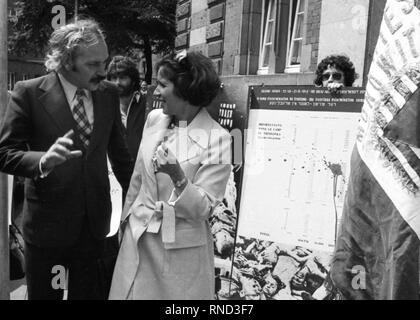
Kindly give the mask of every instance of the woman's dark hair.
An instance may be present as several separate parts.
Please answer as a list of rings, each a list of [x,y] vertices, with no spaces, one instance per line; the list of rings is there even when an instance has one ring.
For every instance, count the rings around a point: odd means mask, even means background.
[[[323,59],[319,64],[316,71],[316,78],[314,82],[317,86],[323,86],[322,76],[325,70],[330,66],[340,70],[344,73],[344,86],[351,87],[358,76],[356,73],[355,68],[353,64],[348,57],[341,55],[330,55]]]
[[[161,75],[166,79],[170,81],[174,84],[174,93],[179,97],[187,101],[193,106],[204,107],[210,104],[219,92],[221,82],[214,68],[212,61],[200,53],[196,52],[182,52],[177,55],[173,54],[165,57],[156,64],[156,73],[161,67]]]
[[[129,77],[133,85],[133,90],[138,91],[140,87],[140,75],[135,62],[128,57],[124,56],[117,55],[119,56],[114,56],[109,65],[107,71],[107,78],[109,81],[112,77],[116,76],[120,73]]]

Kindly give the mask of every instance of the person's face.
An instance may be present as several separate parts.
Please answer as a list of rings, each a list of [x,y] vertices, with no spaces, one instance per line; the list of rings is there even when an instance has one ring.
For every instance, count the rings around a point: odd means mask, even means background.
[[[299,271],[292,277],[291,282],[292,287],[296,289],[300,289],[304,287],[305,279],[305,274],[303,271]]]
[[[109,80],[117,85],[118,92],[120,96],[129,96],[133,91],[133,83],[130,77],[123,72],[123,70],[121,70],[117,69],[116,73],[112,74]]]
[[[242,285],[242,295],[245,299],[246,300],[260,300],[262,291],[261,287],[257,281],[257,280],[251,278],[243,277],[245,278],[241,281]]]
[[[256,250],[260,251],[261,250],[263,249],[263,243],[261,242],[257,242],[255,246]]]
[[[162,67],[158,69],[157,80],[157,86],[153,94],[157,96],[162,100],[163,114],[177,116],[181,114],[186,104],[185,100],[177,96],[174,92],[174,84],[169,80],[165,78],[162,74]]]
[[[105,68],[109,56],[107,46],[103,39],[99,39],[98,43],[88,46],[81,46],[77,49],[76,56],[73,61],[69,65],[65,66],[67,80],[77,87],[93,91],[98,89],[100,82],[105,79],[106,73]]]
[[[233,238],[232,237],[227,231],[223,230],[221,230],[215,234],[215,244],[217,251],[217,252],[222,253],[223,248],[230,246],[232,246],[233,242]]]
[[[147,84],[144,80],[141,84],[141,90],[146,91],[147,91]]]
[[[339,69],[335,68],[335,67],[330,65],[323,73],[322,78],[323,87],[327,87],[329,83],[337,83],[344,84],[344,72]]]
[[[271,297],[277,292],[278,288],[278,284],[274,278],[270,276],[269,276],[265,279],[265,283],[262,289],[262,290],[267,296]]]

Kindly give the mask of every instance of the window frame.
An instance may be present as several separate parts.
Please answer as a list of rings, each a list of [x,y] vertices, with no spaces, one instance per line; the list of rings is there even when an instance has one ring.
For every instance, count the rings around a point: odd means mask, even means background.
[[[287,0],[288,11],[281,12],[283,5],[282,0],[263,0],[262,5],[260,44],[258,67],[257,74],[261,75],[270,74],[276,74],[275,70],[281,70],[285,73],[299,73],[301,69],[302,50],[305,37],[305,25],[307,13],[307,0]],[[294,48],[299,43],[300,48],[299,64],[292,64],[291,61]],[[287,24],[287,37],[279,40],[281,24],[285,30]],[[278,54],[284,57],[280,62],[281,66],[272,65],[278,62],[276,54]],[[267,50],[270,50],[270,55],[268,59],[268,64],[264,66],[264,62]],[[300,22],[301,37],[295,38],[299,26],[297,22]],[[272,23],[271,39],[267,39],[269,32],[269,23]],[[284,53],[275,53],[278,48]],[[270,13],[274,18],[270,19]],[[277,45],[276,41],[281,41]],[[282,19],[283,23],[278,19]],[[304,11],[299,11],[301,9]]]
[[[277,18],[276,14],[279,0],[263,0],[262,6],[263,6],[262,18],[261,39],[258,70],[258,74],[269,74],[270,64],[270,55],[269,57],[267,66],[264,65],[266,52],[267,49],[271,51],[270,54],[274,53],[275,37],[277,33],[276,26]],[[267,41],[268,31],[268,24],[272,22],[271,37],[270,41]],[[271,15],[273,15],[273,9],[274,11],[274,17],[275,18],[271,19]],[[265,5],[268,1],[268,6]]]
[[[287,46],[286,64],[285,73],[296,73],[300,72],[301,68],[301,64],[302,52],[304,36],[305,23],[307,4],[306,0],[290,0],[289,15],[288,41]],[[293,48],[295,42],[300,42],[300,55],[299,60],[300,60],[298,64],[291,64],[292,57],[294,46]],[[301,34],[301,38],[295,38],[299,19],[298,20],[300,14],[302,17]],[[293,1],[297,1],[296,6],[296,11],[294,14],[294,19],[292,19],[293,11]],[[299,11],[302,1],[306,1],[303,4],[303,11]],[[293,21],[293,26],[291,25]]]

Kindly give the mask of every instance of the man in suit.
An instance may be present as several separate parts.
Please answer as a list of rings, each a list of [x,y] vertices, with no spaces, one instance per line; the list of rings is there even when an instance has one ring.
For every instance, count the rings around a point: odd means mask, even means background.
[[[146,96],[148,92],[148,86],[147,82],[143,80],[141,83],[140,88],[140,92],[141,94]]]
[[[127,143],[131,155],[135,160],[138,150],[142,137],[145,119],[146,103],[146,95],[140,94],[140,75],[135,63],[130,58],[122,56],[115,56],[110,63],[108,67],[107,76],[108,80],[109,80],[117,85],[120,101],[121,118],[125,128],[125,135]]]
[[[108,51],[102,31],[93,20],[80,20],[55,30],[50,39],[49,53],[45,64],[50,73],[42,77],[17,83],[13,92],[0,131],[0,170],[6,173],[25,177],[25,199],[23,207],[23,229],[25,244],[26,273],[29,299],[62,299],[64,291],[61,272],[64,267],[68,274],[68,299],[99,299],[106,298],[108,290],[106,282],[102,281],[105,271],[102,261],[106,235],[110,228],[111,205],[107,163],[107,154],[117,179],[125,190],[128,186],[133,164],[124,139],[119,106],[118,92],[114,85],[105,81],[105,66],[108,59]]]

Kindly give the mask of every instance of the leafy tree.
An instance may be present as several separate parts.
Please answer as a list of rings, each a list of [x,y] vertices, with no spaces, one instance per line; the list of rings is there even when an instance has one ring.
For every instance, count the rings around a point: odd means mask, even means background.
[[[98,21],[106,31],[107,41],[111,54],[126,54],[137,60],[143,55],[146,61],[146,81],[150,84],[152,76],[152,54],[165,54],[173,50],[175,35],[175,20],[176,0],[79,0],[78,17],[91,17]],[[18,16],[17,20],[9,23],[9,53],[19,56],[29,55],[33,57],[42,57],[52,30],[51,21],[55,14],[51,13],[53,7],[59,3],[66,8],[66,21],[72,20],[75,7],[75,1],[71,0],[52,1],[44,0],[30,0],[28,1],[16,1]]]

